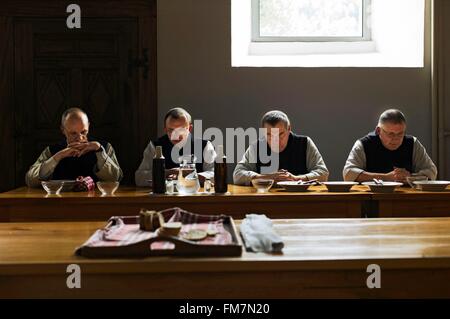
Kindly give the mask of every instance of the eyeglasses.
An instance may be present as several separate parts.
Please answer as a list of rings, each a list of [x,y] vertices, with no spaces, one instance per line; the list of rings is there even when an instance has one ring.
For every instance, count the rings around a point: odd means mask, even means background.
[[[399,139],[404,137],[406,132],[405,131],[398,133],[388,132],[382,128],[380,127],[382,131],[383,131],[385,135],[389,137],[391,139],[399,138],[397,139]]]

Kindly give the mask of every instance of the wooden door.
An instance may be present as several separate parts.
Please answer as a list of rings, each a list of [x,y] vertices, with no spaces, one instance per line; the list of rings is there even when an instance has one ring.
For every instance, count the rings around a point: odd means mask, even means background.
[[[90,136],[110,142],[114,147],[125,176],[124,183],[130,183],[142,152],[137,142],[139,133],[135,124],[139,107],[138,90],[139,77],[143,75],[133,69],[133,59],[139,56],[138,33],[138,25],[135,19],[93,18],[83,18],[81,30],[67,29],[65,19],[37,18],[15,19],[14,27],[15,51],[15,99],[16,171],[16,181],[23,181],[26,171],[47,145],[63,139],[60,129],[61,114],[68,107],[80,107],[87,112],[91,125]]]

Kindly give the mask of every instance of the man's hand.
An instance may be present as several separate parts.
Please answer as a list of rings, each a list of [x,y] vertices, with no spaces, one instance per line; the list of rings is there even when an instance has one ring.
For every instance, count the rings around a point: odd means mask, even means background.
[[[405,182],[407,181],[407,177],[411,176],[411,173],[405,169],[403,168],[396,168],[394,169],[395,175],[395,179],[396,181]]]
[[[300,180],[299,177],[296,176],[285,170],[280,170],[280,171],[270,174],[261,174],[257,176],[254,177],[257,178],[265,178],[272,179],[276,182],[287,181],[296,181]]]
[[[68,145],[69,148],[72,148],[78,150],[79,152],[77,156],[78,157],[80,157],[90,152],[94,151],[98,151],[101,147],[100,143],[96,142],[86,142],[82,143],[78,142],[76,142]]]
[[[394,170],[386,174],[385,175],[384,180],[389,181],[406,182],[407,177],[411,176],[411,173],[405,169],[403,168],[395,168]]]
[[[69,147],[66,148],[56,153],[53,157],[54,158],[56,162],[58,162],[65,158],[72,157],[76,157],[79,155],[80,151],[77,149]]]
[[[395,170],[392,171],[383,175],[381,179],[385,181],[395,181],[396,177],[396,175]]]
[[[286,181],[296,181],[298,180],[297,177],[292,174],[286,170],[281,170],[274,174],[274,178],[275,182]]]

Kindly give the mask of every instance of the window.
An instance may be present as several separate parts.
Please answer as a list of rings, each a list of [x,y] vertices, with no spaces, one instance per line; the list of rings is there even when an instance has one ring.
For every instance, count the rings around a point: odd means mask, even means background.
[[[370,41],[370,0],[252,0],[252,41],[259,42],[287,42],[291,41],[302,42],[355,41]]]
[[[430,2],[423,0],[231,0],[231,63],[233,67],[397,67],[420,68],[424,66],[425,31],[430,27]]]

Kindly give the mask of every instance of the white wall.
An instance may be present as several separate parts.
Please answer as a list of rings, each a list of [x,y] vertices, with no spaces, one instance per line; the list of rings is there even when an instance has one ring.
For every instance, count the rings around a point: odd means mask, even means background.
[[[349,69],[341,68],[306,69],[300,68],[231,68],[230,0],[159,0],[158,5],[158,85],[159,131],[162,132],[164,114],[170,107],[183,106],[189,110],[195,119],[203,118],[203,127],[213,126],[221,128],[258,126],[261,115],[268,110],[278,108],[287,112],[292,120],[294,132],[311,136],[318,146],[331,173],[330,180],[340,180],[343,165],[354,141],[374,128],[380,112],[389,106],[396,106],[404,111],[409,121],[408,132],[417,136],[431,153],[431,122],[429,9],[427,15],[425,68],[416,69],[356,68]]]

